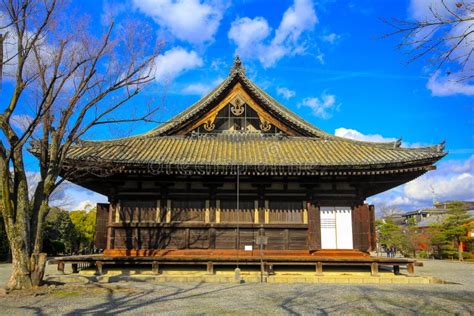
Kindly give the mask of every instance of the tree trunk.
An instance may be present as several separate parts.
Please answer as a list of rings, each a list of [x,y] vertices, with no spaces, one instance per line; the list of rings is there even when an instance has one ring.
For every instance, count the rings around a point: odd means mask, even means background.
[[[459,261],[464,261],[463,258],[463,247],[462,242],[458,240],[458,257]]]
[[[11,245],[12,261],[12,269],[10,277],[6,287],[11,290],[18,289],[28,289],[34,286],[31,279],[30,266],[30,257],[27,250],[27,247],[23,241],[12,240],[14,241],[9,244]]]

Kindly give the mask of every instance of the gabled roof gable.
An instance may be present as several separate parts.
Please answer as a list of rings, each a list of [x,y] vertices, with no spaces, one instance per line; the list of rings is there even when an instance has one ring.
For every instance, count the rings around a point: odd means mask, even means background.
[[[245,75],[245,70],[237,56],[228,77],[212,91],[183,112],[177,115],[167,122],[150,131],[146,135],[160,136],[181,135],[186,134],[198,126],[213,121],[217,112],[224,107],[231,103],[233,99],[240,98],[254,110],[257,112],[262,122],[270,123],[289,136],[301,136],[322,138],[333,136],[315,127],[273,99],[256,85]]]

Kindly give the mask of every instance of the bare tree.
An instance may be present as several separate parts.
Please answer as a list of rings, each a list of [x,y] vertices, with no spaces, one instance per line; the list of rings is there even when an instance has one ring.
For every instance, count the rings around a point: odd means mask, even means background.
[[[466,81],[471,80],[474,76],[474,3],[471,1],[452,1],[439,0],[431,2],[433,4],[426,3],[427,7],[425,16],[416,20],[407,21],[394,18],[390,20],[384,20],[395,30],[384,37],[401,35],[401,40],[397,48],[406,50],[409,56],[409,62],[425,58],[439,70],[442,66],[450,66],[456,70],[446,71],[446,74],[452,76],[453,80],[462,81]]]
[[[44,272],[45,256],[41,252],[43,223],[49,209],[48,205],[51,195],[62,180],[60,172],[71,146],[92,129],[103,124],[141,120],[149,121],[156,109],[152,108],[140,111],[134,116],[120,117],[120,110],[152,80],[153,62],[157,55],[158,47],[151,31],[145,26],[138,26],[136,21],[124,26],[116,26],[112,23],[98,36],[93,36],[98,32],[89,30],[90,21],[77,15],[59,0],[5,0],[0,3],[0,33],[7,34],[3,41],[5,47],[0,69],[4,72],[3,81],[12,88],[7,90],[5,85],[2,93],[0,115],[0,164],[1,208],[12,253],[13,269],[7,287],[11,289],[29,288],[40,284]],[[39,161],[40,177],[33,194],[29,194],[28,177],[25,165],[25,148],[31,141],[35,142],[35,153]],[[18,118],[24,123],[18,128]],[[101,28],[96,22],[94,29]]]

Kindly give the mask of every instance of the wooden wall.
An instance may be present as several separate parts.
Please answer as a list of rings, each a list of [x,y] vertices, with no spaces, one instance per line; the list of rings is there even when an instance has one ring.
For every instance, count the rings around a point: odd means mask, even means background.
[[[110,211],[98,213],[98,226],[108,216],[108,230],[107,249],[114,249],[231,249],[242,248],[246,245],[253,245],[256,250],[255,239],[260,235],[269,237],[266,249],[317,250],[321,249],[321,238],[319,206],[353,205],[353,234],[354,248],[366,251],[375,243],[375,234],[373,210],[366,205],[362,205],[356,186],[348,183],[330,183],[328,179],[318,184],[282,178],[280,183],[271,179],[267,182],[255,182],[251,179],[242,179],[240,190],[241,195],[238,212],[235,197],[236,187],[231,178],[227,179],[200,181],[191,177],[183,178],[178,181],[161,182],[143,181],[122,181],[111,188],[111,204]],[[97,240],[97,244],[104,245],[104,240]],[[104,228],[97,228],[101,230],[100,236],[104,236]]]

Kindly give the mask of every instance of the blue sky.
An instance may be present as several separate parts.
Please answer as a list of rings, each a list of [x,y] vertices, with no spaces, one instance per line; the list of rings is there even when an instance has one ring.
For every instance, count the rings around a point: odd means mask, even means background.
[[[447,69],[438,70],[425,59],[408,64],[405,52],[396,49],[399,37],[380,38],[391,29],[380,20],[384,18],[416,19],[429,11],[429,6],[437,0],[320,1],[300,0],[234,0],[143,0],[109,1],[87,0],[79,3],[79,12],[90,15],[91,22],[99,29],[112,19],[118,22],[130,17],[142,20],[152,25],[158,38],[164,41],[161,54],[157,59],[157,79],[132,101],[136,104],[146,104],[151,99],[161,102],[160,120],[165,120],[189,106],[217,84],[227,75],[235,53],[240,54],[250,78],[278,100],[316,126],[328,132],[343,136],[366,140],[389,140],[402,137],[406,146],[434,144],[446,139],[449,155],[439,163],[439,169],[410,183],[370,199],[374,203],[408,209],[429,206],[433,200],[474,199],[474,88],[470,82],[454,83],[447,81],[443,74]],[[75,208],[83,200],[94,202],[103,198],[76,187],[70,187],[65,192],[71,199],[71,208]],[[142,124],[127,130],[134,134],[149,130],[153,124]],[[111,138],[116,136],[107,129],[90,136],[97,139]],[[446,66],[456,69],[456,64]]]

